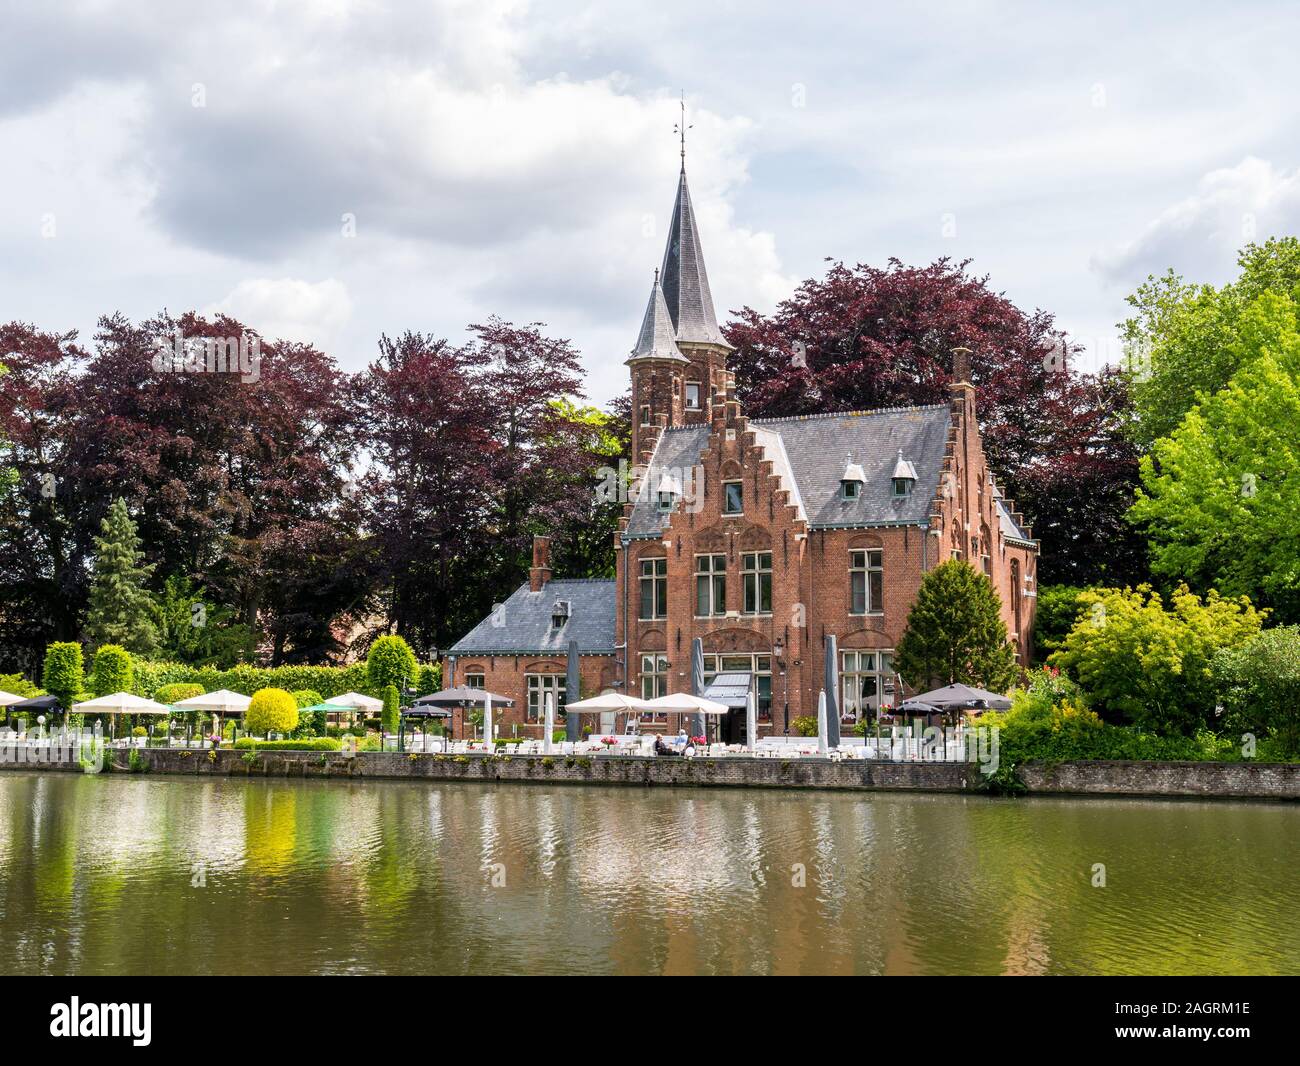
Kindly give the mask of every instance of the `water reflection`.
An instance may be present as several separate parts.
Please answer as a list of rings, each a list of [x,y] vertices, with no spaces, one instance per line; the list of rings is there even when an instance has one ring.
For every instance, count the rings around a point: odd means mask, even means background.
[[[862,795],[455,784],[256,781],[4,772],[0,777],[0,971],[19,973],[313,973],[317,972],[732,973],[1300,973],[1300,888],[1295,873],[1300,843],[1300,808],[1284,805],[1102,800],[1003,801],[960,796]],[[1092,887],[1094,864],[1105,864],[1106,888]]]

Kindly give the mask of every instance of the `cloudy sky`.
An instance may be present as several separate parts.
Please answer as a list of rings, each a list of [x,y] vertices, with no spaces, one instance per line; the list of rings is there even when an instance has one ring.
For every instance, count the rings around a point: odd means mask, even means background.
[[[1118,357],[1114,328],[1134,283],[1169,266],[1195,280],[1224,281],[1245,240],[1300,231],[1300,98],[1294,54],[1300,11],[1294,4],[974,3],[850,3],[509,0],[227,0],[221,3],[0,2],[0,317],[91,334],[98,314],[224,309],[270,335],[314,340],[353,370],[372,358],[376,336],[410,328],[462,339],[465,325],[494,313],[572,338],[585,354],[589,397],[602,403],[624,387],[624,366],[669,222],[678,158],[673,130],[681,90],[689,108],[688,169],[719,314],[747,304],[768,311],[829,257],[876,264],[965,256],[1022,307],[1051,309],[1097,361]]]

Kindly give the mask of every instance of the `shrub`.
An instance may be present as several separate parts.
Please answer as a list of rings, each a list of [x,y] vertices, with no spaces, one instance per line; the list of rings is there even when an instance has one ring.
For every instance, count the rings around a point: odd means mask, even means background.
[[[1266,613],[1258,611],[1245,599],[1227,600],[1211,589],[1204,601],[1182,585],[1171,595],[1167,609],[1160,595],[1146,584],[1137,588],[1089,590],[1079,596],[1087,612],[1075,623],[1062,646],[1049,660],[1082,685],[1094,707],[1111,721],[1128,723],[1156,733],[1191,735],[1209,724],[1217,696],[1211,663],[1220,649],[1242,645],[1259,631]]]
[[[159,687],[155,689],[151,698],[161,703],[172,704],[203,694],[205,690],[201,685],[190,683],[170,683]]]
[[[383,707],[381,717],[381,727],[387,733],[396,733],[399,727],[400,697],[396,686],[392,684],[386,684],[382,691]]]
[[[247,737],[243,737],[234,743],[235,749],[248,750],[292,750],[315,751],[338,751],[342,748],[339,740],[322,737],[266,741]]]
[[[148,736],[148,729],[144,726],[135,726],[132,730],[132,734],[134,737],[141,738]]]
[[[323,702],[323,697],[316,691],[312,689],[299,689],[291,693],[295,700],[299,709],[318,704]]]
[[[289,692],[276,688],[264,688],[254,693],[245,716],[246,727],[251,733],[264,735],[270,732],[289,733],[297,726],[299,718],[297,702]]]
[[[1240,647],[1221,649],[1214,659],[1214,673],[1220,682],[1226,727],[1244,733],[1261,734],[1269,738],[1279,753],[1288,757],[1300,754],[1300,627],[1292,626],[1265,630]]]
[[[442,669],[441,664],[425,664],[419,668],[416,686],[419,695],[425,695],[439,691],[441,687]]]
[[[131,692],[134,687],[134,673],[132,657],[126,649],[117,644],[104,644],[97,649],[94,656],[90,686],[93,696],[103,696],[119,692]]]
[[[818,720],[816,716],[798,716],[793,719],[791,723],[797,735],[803,737],[816,737],[818,734]]]
[[[371,646],[366,661],[366,672],[369,685],[376,692],[381,691],[386,684],[401,687],[416,680],[417,661],[407,642],[400,636],[387,635],[378,638]]]
[[[85,684],[83,656],[81,644],[73,642],[54,642],[47,647],[43,667],[42,684],[48,693],[57,697],[65,709],[71,706],[83,689]]]

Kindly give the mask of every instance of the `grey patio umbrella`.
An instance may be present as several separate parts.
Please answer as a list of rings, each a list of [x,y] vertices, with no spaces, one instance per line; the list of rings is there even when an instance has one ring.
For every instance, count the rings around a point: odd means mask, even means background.
[[[704,656],[701,638],[695,637],[692,642],[691,675],[692,692],[695,696],[703,697],[705,693],[704,664]],[[702,715],[692,715],[690,736],[699,736],[704,734],[705,723]]]
[[[825,640],[825,676],[824,680],[827,703],[827,740],[830,748],[836,748],[841,744],[840,727],[840,714],[837,697],[838,689],[838,663],[837,640],[834,635],[826,635]]]
[[[1003,710],[1011,708],[1011,700],[1005,696],[986,690],[958,683],[913,696],[907,703],[921,703],[930,704],[945,711],[964,708]]]
[[[480,689],[458,686],[420,697],[414,701],[413,706],[420,705],[445,706],[482,705],[489,697],[494,705],[513,705],[514,699]]]
[[[580,697],[580,676],[578,642],[571,639],[568,646],[566,685],[566,703],[571,700],[576,703]],[[580,713],[566,713],[566,741],[577,742],[581,740],[581,728]]]

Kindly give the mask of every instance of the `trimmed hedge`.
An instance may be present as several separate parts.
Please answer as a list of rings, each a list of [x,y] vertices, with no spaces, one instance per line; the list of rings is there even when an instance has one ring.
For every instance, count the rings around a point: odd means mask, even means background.
[[[234,742],[235,749],[256,750],[292,750],[315,751],[341,751],[341,742],[335,739],[323,737],[268,741],[244,737]]]
[[[174,683],[161,686],[155,690],[151,698],[161,703],[168,704],[175,704],[185,699],[204,694],[203,686],[192,683]]]

